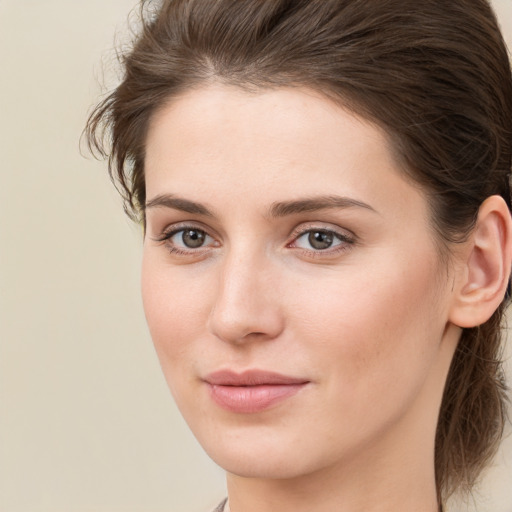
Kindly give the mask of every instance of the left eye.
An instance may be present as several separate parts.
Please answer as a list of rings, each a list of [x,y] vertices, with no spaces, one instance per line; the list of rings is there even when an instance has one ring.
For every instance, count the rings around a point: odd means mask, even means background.
[[[319,251],[328,249],[342,244],[344,240],[342,236],[330,230],[325,230],[317,229],[315,230],[310,230],[297,237],[294,243],[295,246],[304,249]]]

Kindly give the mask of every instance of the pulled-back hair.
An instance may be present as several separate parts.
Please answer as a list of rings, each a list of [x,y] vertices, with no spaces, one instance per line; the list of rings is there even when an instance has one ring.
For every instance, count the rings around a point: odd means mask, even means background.
[[[90,146],[109,158],[109,171],[125,200],[127,213],[144,223],[145,186],[144,169],[146,135],[152,115],[168,101],[189,90],[212,83],[223,83],[251,90],[279,87],[310,87],[381,127],[388,135],[408,177],[421,186],[426,193],[441,253],[447,254],[449,243],[463,241],[472,230],[481,203],[490,195],[500,194],[510,207],[509,177],[512,163],[512,80],[507,51],[491,8],[486,0],[165,0],[161,2],[142,1],[143,25],[130,51],[123,57],[124,80],[92,113],[86,130]],[[505,306],[503,302],[488,322],[476,328],[464,329],[447,378],[436,434],[435,465],[439,504],[455,490],[469,489],[498,446],[504,428],[506,393],[500,358],[502,316]]]

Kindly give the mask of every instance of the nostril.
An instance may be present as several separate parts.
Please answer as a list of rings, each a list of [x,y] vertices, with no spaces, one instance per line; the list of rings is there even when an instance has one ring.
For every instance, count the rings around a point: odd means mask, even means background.
[[[268,261],[257,258],[253,247],[242,254],[234,249],[224,258],[222,271],[218,275],[217,287],[214,292],[212,307],[208,320],[208,330],[218,338],[228,342],[237,343],[260,340],[260,341],[272,339],[279,335],[284,323],[279,305],[279,297],[273,293],[274,288],[269,273],[273,271]]]
[[[224,341],[237,344],[242,343],[247,343],[253,341],[263,341],[273,339],[279,335],[284,324],[276,308],[270,308],[266,310],[263,308],[255,308],[254,311],[248,309],[240,311],[238,315],[232,314],[226,314],[227,312],[216,308],[212,313],[208,321],[208,330],[216,337]]]

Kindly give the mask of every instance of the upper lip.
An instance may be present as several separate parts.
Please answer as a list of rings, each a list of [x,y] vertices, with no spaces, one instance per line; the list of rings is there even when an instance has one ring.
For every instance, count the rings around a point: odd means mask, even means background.
[[[294,385],[308,383],[308,379],[294,377],[285,375],[270,371],[252,369],[244,371],[239,373],[231,370],[220,370],[209,374],[203,379],[208,383],[212,385],[237,386],[277,385]]]

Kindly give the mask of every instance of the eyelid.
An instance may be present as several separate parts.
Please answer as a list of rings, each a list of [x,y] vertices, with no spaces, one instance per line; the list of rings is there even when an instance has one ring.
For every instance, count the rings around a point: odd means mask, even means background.
[[[347,229],[327,223],[321,222],[306,222],[308,223],[303,223],[293,229],[293,230],[289,237],[292,241],[308,232],[317,230],[318,231],[332,232],[339,238],[348,242],[355,243],[357,239],[356,235],[351,231]]]
[[[213,248],[220,246],[217,235],[209,228],[205,227],[202,223],[194,221],[183,221],[171,224],[162,229],[159,235],[152,237],[152,240],[165,246],[170,253],[179,256],[194,256],[198,257],[203,255]],[[174,235],[187,230],[195,230],[204,232],[206,236],[210,237],[215,242],[195,248],[189,248],[176,245],[171,240]]]
[[[200,222],[194,221],[180,221],[168,225],[162,229],[157,231],[160,233],[150,238],[157,242],[162,242],[168,239],[178,232],[188,229],[202,231],[212,238],[215,239],[219,239],[215,232],[210,228],[205,226]]]
[[[326,258],[338,255],[350,249],[357,241],[356,235],[351,231],[345,228],[322,222],[311,222],[301,224],[294,229],[290,236],[290,242],[287,243],[287,247],[301,252],[308,257],[319,258]],[[321,231],[331,233],[342,243],[340,243],[326,249],[308,249],[292,245],[299,239],[306,234],[315,231]]]

